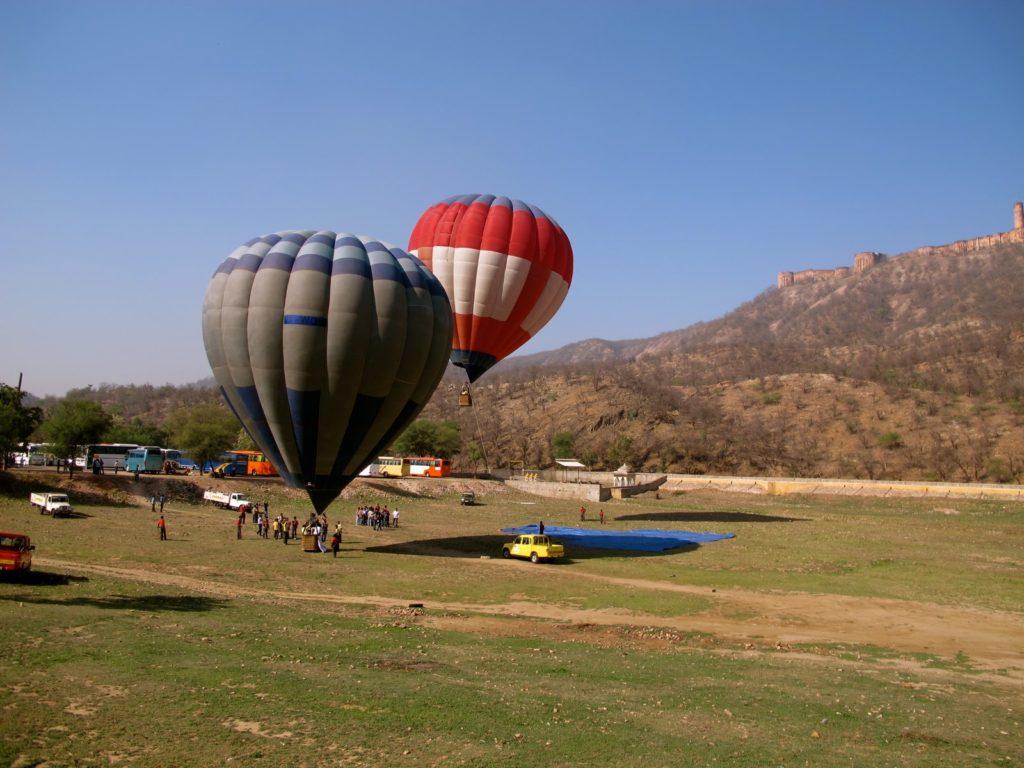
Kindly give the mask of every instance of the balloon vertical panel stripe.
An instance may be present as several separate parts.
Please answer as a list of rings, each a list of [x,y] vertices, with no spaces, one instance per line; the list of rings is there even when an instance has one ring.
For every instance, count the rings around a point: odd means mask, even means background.
[[[489,195],[465,195],[449,198],[429,208],[418,221],[410,237],[409,249],[437,276],[452,302],[454,317],[453,363],[466,369],[471,382],[534,335],[551,319],[566,297],[572,279],[573,257],[570,241],[560,226],[541,209],[519,200]]]
[[[204,304],[203,324],[204,342],[213,372],[232,411],[289,485],[307,490],[316,509],[322,510],[423,408],[442,376],[451,348],[453,313],[441,283],[414,256],[375,240],[325,230],[280,232],[255,238],[231,253],[211,279]]]

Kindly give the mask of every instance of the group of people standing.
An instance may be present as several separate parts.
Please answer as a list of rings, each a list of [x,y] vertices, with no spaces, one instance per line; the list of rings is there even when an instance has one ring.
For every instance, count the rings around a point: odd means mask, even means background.
[[[389,510],[387,506],[375,505],[373,506],[364,506],[357,509],[355,520],[357,525],[366,526],[370,526],[374,530],[381,530],[384,528],[398,527],[400,514],[398,509]]]
[[[274,540],[280,540],[286,545],[293,539],[298,539],[301,531],[301,536],[312,536],[319,552],[328,552],[327,541],[329,523],[325,513],[311,513],[308,521],[300,526],[297,516],[290,518],[280,513],[271,519],[268,510],[268,504],[264,501],[263,508],[257,503],[252,514],[252,522],[256,526],[257,536],[261,538],[269,538],[272,532]],[[336,558],[342,541],[341,525],[339,522],[331,537],[330,548]],[[249,507],[242,507],[236,520],[237,538],[241,539]]]
[[[269,538],[271,531],[275,540],[282,540],[287,545],[290,539],[297,538],[299,525],[297,517],[289,518],[285,515],[277,514],[272,520],[266,510],[261,511],[258,505],[252,516],[255,527],[259,538]],[[246,519],[246,508],[243,507],[240,511],[237,522],[237,538],[242,538],[242,529]]]

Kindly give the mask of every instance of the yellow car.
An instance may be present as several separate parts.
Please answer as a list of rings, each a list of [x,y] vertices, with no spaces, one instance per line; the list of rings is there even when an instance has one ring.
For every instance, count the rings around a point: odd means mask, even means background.
[[[502,558],[516,557],[528,558],[534,563],[544,560],[558,559],[564,557],[565,553],[563,545],[552,541],[547,535],[522,535],[517,537],[511,542],[504,544],[502,548]]]

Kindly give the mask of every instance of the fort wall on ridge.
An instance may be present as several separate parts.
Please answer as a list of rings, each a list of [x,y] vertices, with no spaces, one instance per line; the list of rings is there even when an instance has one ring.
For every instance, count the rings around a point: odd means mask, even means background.
[[[1010,231],[977,237],[937,246],[924,246],[908,252],[903,255],[965,254],[986,249],[1005,244],[1015,243],[1024,244],[1024,203],[1017,201],[1014,205],[1014,228]],[[819,282],[823,280],[836,280],[867,271],[888,258],[884,253],[866,251],[855,254],[852,267],[842,266],[830,269],[811,269],[799,271],[783,271],[778,273],[777,285],[779,289],[812,282]]]

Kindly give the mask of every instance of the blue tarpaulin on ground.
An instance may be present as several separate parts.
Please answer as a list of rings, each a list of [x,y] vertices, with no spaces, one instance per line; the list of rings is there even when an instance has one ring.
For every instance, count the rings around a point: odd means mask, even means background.
[[[568,547],[574,545],[586,548],[657,552],[724,539],[733,538],[735,534],[656,529],[639,529],[624,531],[585,529],[545,525],[544,533]],[[517,535],[538,533],[538,524],[533,524],[514,528],[501,529],[503,533]]]

